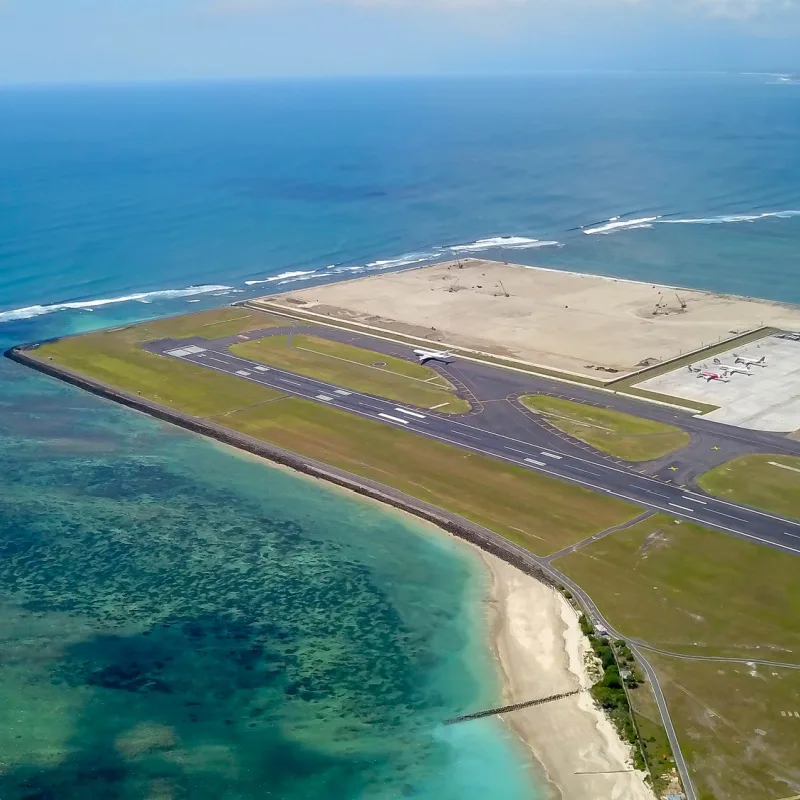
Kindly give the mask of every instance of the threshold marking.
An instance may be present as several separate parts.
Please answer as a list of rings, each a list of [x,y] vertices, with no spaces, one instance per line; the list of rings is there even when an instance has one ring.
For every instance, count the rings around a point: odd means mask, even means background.
[[[394,410],[399,413],[405,414],[419,419],[425,419],[425,415],[416,412],[400,407],[396,407]]]
[[[562,459],[562,456],[545,451],[541,451],[541,455],[546,457],[550,457],[558,460]]]
[[[385,419],[404,425],[409,425],[409,420],[398,418],[385,413],[379,413],[378,416]]]

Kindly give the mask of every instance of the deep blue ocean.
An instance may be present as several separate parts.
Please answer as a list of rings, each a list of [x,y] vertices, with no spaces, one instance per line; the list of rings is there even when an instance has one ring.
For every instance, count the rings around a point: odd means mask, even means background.
[[[0,363],[0,449],[4,481],[0,501],[0,695],[0,797],[7,798],[201,798],[525,800],[538,796],[525,751],[498,722],[442,728],[443,718],[500,700],[500,682],[486,645],[486,572],[466,550],[413,522],[252,461],[4,362]],[[800,85],[767,75],[552,75],[525,78],[294,82],[82,88],[0,88],[0,346],[227,303],[307,281],[324,281],[441,258],[457,253],[800,302]]]

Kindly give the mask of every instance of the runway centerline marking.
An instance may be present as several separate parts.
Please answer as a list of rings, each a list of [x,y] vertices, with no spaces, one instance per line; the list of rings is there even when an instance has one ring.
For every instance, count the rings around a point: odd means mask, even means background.
[[[405,414],[414,417],[418,419],[426,419],[425,415],[400,407],[396,407],[394,410],[399,413]]]
[[[377,415],[380,417],[404,425],[409,425],[409,420],[398,418],[382,412]]]

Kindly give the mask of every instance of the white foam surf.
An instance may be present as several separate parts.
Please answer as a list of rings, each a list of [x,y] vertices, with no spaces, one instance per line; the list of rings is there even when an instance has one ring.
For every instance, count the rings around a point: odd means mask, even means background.
[[[308,271],[289,271],[263,279],[255,280],[250,280],[244,281],[245,285],[251,286],[261,284],[283,281],[293,278],[314,274],[317,270],[310,270]]]
[[[625,220],[615,217],[602,224],[590,227],[582,227],[583,234],[592,235],[607,235],[619,231],[646,228],[651,228],[653,224],[659,221],[659,216],[641,218]]]
[[[435,253],[418,252],[405,254],[396,258],[383,260],[378,260],[365,264],[364,269],[387,269],[398,266],[402,266],[429,261],[437,257]]]
[[[703,218],[669,219],[662,220],[662,223],[669,224],[703,224],[708,225],[753,222],[769,218],[773,218],[786,219],[800,216],[800,210],[782,210],[784,211],[766,212],[754,214],[746,214],[720,215],[715,217]]]
[[[552,246],[561,246],[560,242],[549,240],[540,240],[532,238],[517,236],[508,236],[504,237],[492,237],[465,244],[449,246],[443,249],[452,252],[477,252],[494,249],[529,249]]]
[[[107,298],[42,305],[36,305],[0,312],[0,323],[23,320],[32,318],[65,310],[77,310],[92,311],[99,307],[108,305],[134,301],[143,302],[150,302],[157,300],[173,299],[230,290],[233,287],[218,285],[203,285],[171,290],[162,290],[138,293],[112,298]]]

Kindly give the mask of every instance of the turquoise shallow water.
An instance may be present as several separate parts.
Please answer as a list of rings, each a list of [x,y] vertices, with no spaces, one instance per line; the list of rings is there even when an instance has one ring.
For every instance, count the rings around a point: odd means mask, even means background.
[[[486,572],[474,556],[452,540],[396,514],[237,455],[37,377],[14,377],[5,387],[0,458],[15,468],[5,475],[0,510],[1,637],[0,797],[14,798],[476,798],[521,800],[535,796],[531,776],[519,743],[494,721],[444,729],[442,719],[498,701],[499,682],[486,645]]]

